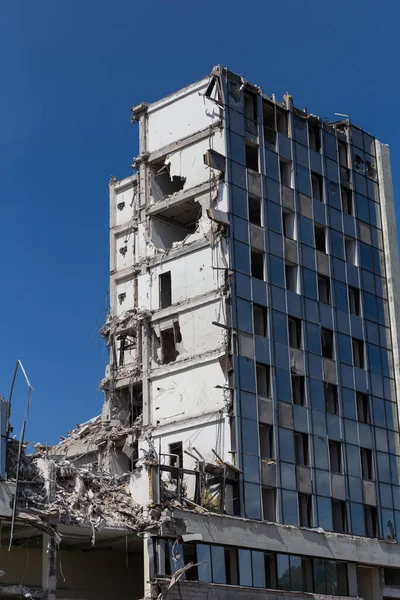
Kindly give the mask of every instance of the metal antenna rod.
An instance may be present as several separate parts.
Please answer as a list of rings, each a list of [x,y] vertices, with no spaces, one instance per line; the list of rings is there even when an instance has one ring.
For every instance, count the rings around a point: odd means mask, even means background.
[[[10,538],[8,549],[10,552],[12,545],[15,522],[17,501],[19,473],[20,469],[20,463],[25,432],[27,419],[33,390],[25,370],[20,360],[17,359],[12,381],[9,400],[9,417],[11,413],[11,399],[19,366],[21,370],[28,386],[28,393],[23,422],[21,430],[20,440],[19,444],[16,474],[16,484],[13,505]]]

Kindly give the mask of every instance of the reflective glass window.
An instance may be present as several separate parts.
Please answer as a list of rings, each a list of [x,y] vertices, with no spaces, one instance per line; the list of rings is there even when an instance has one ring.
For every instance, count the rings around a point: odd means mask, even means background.
[[[290,590],[290,575],[289,556],[285,554],[276,554],[277,570],[277,579],[278,589],[283,590]]]
[[[242,432],[242,446],[243,452],[256,455],[259,451],[257,422],[241,418]]]
[[[346,363],[351,365],[353,361],[352,355],[352,351],[351,338],[348,336],[342,334],[338,334],[339,348],[339,354],[340,362]]]
[[[324,385],[323,381],[311,378],[310,378],[309,382],[310,388],[310,392],[312,408],[317,409],[321,411],[325,410]]]
[[[387,453],[377,452],[378,474],[378,479],[383,482],[390,483],[391,481],[390,473],[389,456]]]
[[[317,496],[318,520],[318,526],[327,531],[331,531],[333,527],[332,526],[332,512],[331,499],[329,498],[321,497]]]
[[[287,345],[288,343],[287,318],[287,315],[283,313],[277,311],[273,311],[273,324],[274,340],[283,343]]]
[[[321,354],[321,341],[320,330],[319,326],[306,322],[307,336],[307,347],[308,351],[317,354]]]
[[[275,369],[276,377],[277,393],[277,397],[278,401],[286,402],[291,404],[291,383],[290,385],[291,379],[290,372],[284,369],[278,368]]]
[[[250,550],[238,549],[239,574],[239,585],[244,586],[253,586],[252,577],[251,558],[251,554]]]
[[[348,299],[347,288],[346,284],[336,280],[334,281],[335,293],[335,305],[337,309],[344,312],[348,312]]]
[[[254,361],[243,357],[239,357],[239,367],[240,385],[241,389],[252,392],[256,392],[255,380]]]
[[[342,260],[346,259],[345,258],[344,253],[344,247],[343,234],[335,230],[331,229],[331,251],[332,255]]]
[[[294,463],[295,462],[294,441],[293,431],[288,429],[283,428],[279,428],[279,437],[280,455],[280,459],[287,462]]]
[[[365,318],[366,318],[372,321],[377,321],[377,300],[376,296],[368,293],[365,291],[363,295],[364,299],[364,308]]]
[[[283,519],[284,524],[289,525],[298,525],[298,509],[297,492],[285,490],[282,490]]]
[[[277,285],[281,287],[285,287],[284,264],[282,259],[278,257],[270,255],[270,279],[272,284]]]
[[[280,205],[275,204],[270,202],[267,203],[268,228],[281,234],[282,230],[282,211]]]
[[[259,520],[261,519],[261,489],[259,485],[251,483],[244,483],[245,509],[245,515],[247,518]]]
[[[212,564],[213,582],[215,583],[226,584],[226,579],[225,556],[224,547],[211,545],[211,556]]]
[[[310,174],[309,170],[297,164],[297,188],[299,192],[309,196],[311,195],[310,182]]]
[[[317,281],[316,272],[310,270],[303,267],[303,283],[304,295],[309,298],[316,300],[318,299],[317,285]]]
[[[396,540],[396,529],[395,525],[394,514],[392,510],[382,509],[382,516],[383,534],[383,538],[389,540]]]
[[[265,562],[264,553],[256,551],[251,551],[252,559],[253,581],[253,587],[265,588],[266,586]]]
[[[198,572],[198,577],[199,581],[204,582],[212,582],[211,561],[210,546],[206,544],[196,544],[197,562],[200,563],[197,568]]]
[[[314,246],[314,232],[313,221],[307,217],[301,216],[300,218],[301,240],[303,243],[309,246]]]
[[[320,594],[326,594],[326,583],[325,562],[323,559],[313,559],[313,566],[314,588],[314,592]]]
[[[240,298],[237,298],[237,305],[238,327],[240,330],[245,331],[251,333],[253,332],[253,313],[252,306],[251,302],[249,302]]]
[[[364,508],[362,504],[350,503],[351,518],[352,532],[355,535],[365,536],[366,532],[365,531]]]
[[[248,274],[250,273],[250,259],[249,246],[240,242],[236,241],[234,242],[235,262],[235,266],[236,270],[241,271]]]
[[[336,136],[335,136],[331,134],[326,131],[323,132],[324,148],[324,154],[331,159],[336,160],[337,158],[337,143]]]
[[[368,223],[370,222],[369,211],[369,203],[368,199],[360,194],[356,194],[357,217],[361,220]]]
[[[301,143],[306,146],[308,145],[307,126],[307,120],[299,117],[295,116],[293,120],[294,128],[294,132],[296,141]]]
[[[279,159],[277,154],[267,149],[265,149],[266,173],[267,176],[275,180],[279,181]]]
[[[299,556],[295,556],[291,555],[290,558],[290,564],[291,586],[291,590],[298,591],[304,591],[303,574],[303,569],[302,558]]]
[[[317,436],[313,436],[314,440],[314,460],[316,468],[324,470],[329,470],[328,453],[328,449],[327,442],[326,438],[324,438]]]

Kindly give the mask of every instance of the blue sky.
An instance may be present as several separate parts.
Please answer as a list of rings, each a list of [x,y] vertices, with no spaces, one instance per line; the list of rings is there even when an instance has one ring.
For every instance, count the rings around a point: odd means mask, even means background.
[[[243,75],[251,82],[262,86],[265,93],[291,93],[297,106],[329,118],[341,112],[391,146],[393,170],[400,160],[399,120],[396,114],[399,93],[398,66],[399,51],[398,30],[399,7],[395,0],[359,0],[328,2],[317,0],[287,0],[283,2],[223,0],[186,1],[78,0],[4,0],[0,4],[0,39],[2,90],[0,96],[1,233],[0,238],[2,326],[0,352],[0,392],[7,397],[16,358],[21,358],[35,389],[27,429],[27,439],[51,444],[75,425],[99,413],[103,401],[97,385],[103,374],[107,356],[99,336],[92,336],[104,318],[108,280],[108,184],[110,173],[119,178],[129,175],[132,158],[137,154],[137,126],[129,125],[130,107],[144,100],[153,101],[207,74],[218,62]],[[20,378],[13,399],[13,424],[19,432],[27,391]],[[395,193],[400,187],[398,174],[394,176]]]

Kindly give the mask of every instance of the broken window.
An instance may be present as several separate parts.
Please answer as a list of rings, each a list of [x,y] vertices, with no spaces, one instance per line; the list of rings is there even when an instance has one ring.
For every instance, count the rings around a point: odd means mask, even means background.
[[[293,212],[283,211],[283,228],[284,236],[287,238],[291,239],[295,239],[295,213]]]
[[[166,250],[171,248],[175,242],[183,241],[188,235],[195,232],[202,213],[201,205],[193,199],[188,199],[171,205],[156,213],[151,219],[151,238],[153,243],[159,248]]]
[[[356,265],[356,240],[352,238],[346,237],[345,238],[345,253],[346,261],[352,264]]]
[[[360,448],[361,470],[362,478],[366,480],[373,480],[373,469],[372,454],[372,450],[368,448]]]
[[[267,488],[263,487],[262,490],[263,517],[265,521],[276,522],[276,489],[272,488]]]
[[[300,319],[293,317],[288,317],[289,344],[292,348],[296,348],[301,349],[302,345],[302,324]]]
[[[326,411],[329,413],[337,415],[338,413],[338,395],[337,386],[333,384],[325,383],[324,386],[325,403]]]
[[[340,442],[329,440],[329,457],[330,471],[334,473],[342,473],[342,459],[341,446]]]
[[[260,449],[260,454],[262,458],[268,458],[273,459],[275,455],[274,452],[274,444],[273,425],[261,425],[260,423],[259,427]]]
[[[171,328],[166,328],[161,330],[160,334],[161,352],[161,360],[163,364],[167,364],[175,361],[178,357],[179,353],[176,346],[181,342],[181,336],[180,331],[179,324],[176,320]]]
[[[309,494],[298,493],[299,515],[299,523],[300,527],[312,527],[312,496]]]
[[[246,150],[246,168],[258,172],[259,168],[258,150],[258,146],[250,143],[246,140],[245,152]]]
[[[317,225],[314,225],[315,243],[316,250],[326,253],[326,234],[325,227]]]
[[[181,441],[177,441],[169,444],[169,459],[170,466],[176,467],[183,468],[183,447]]]
[[[353,360],[353,362],[354,366],[363,369],[364,367],[364,345],[362,340],[357,340],[359,339],[352,338]]]
[[[367,537],[376,538],[378,537],[378,524],[377,511],[376,507],[370,506],[364,506],[364,515],[366,535]]]
[[[172,302],[171,281],[171,272],[169,271],[165,273],[159,275],[159,281],[160,306],[161,309],[171,306]]]
[[[316,126],[311,126],[309,123],[309,141],[310,149],[316,152],[320,152],[321,148],[320,133],[320,128]]]
[[[342,207],[343,212],[349,215],[353,215],[352,191],[344,187],[341,187],[341,191]]]
[[[270,368],[268,365],[264,365],[256,362],[256,371],[257,393],[259,396],[268,397],[270,396]]]
[[[332,519],[333,531],[340,533],[346,533],[347,530],[346,502],[339,500],[332,500]]]
[[[277,128],[278,132],[288,137],[289,137],[288,124],[288,115],[287,111],[284,110],[277,107],[276,108],[276,112]]]
[[[264,257],[263,253],[252,250],[251,253],[251,273],[252,277],[262,280],[264,280]]]
[[[340,166],[348,168],[348,147],[347,143],[344,142],[339,140],[338,142],[339,156],[339,162]]]
[[[287,187],[291,187],[291,178],[292,180],[291,171],[291,162],[287,160],[286,160],[281,157],[279,160],[279,164],[280,174],[281,184],[287,186]]]
[[[254,331],[255,335],[263,337],[267,337],[267,309],[261,306],[253,305],[253,309]]]
[[[118,354],[118,366],[122,367],[134,361],[136,357],[136,352],[137,348],[136,341],[136,337],[126,334],[122,334],[117,337],[117,341],[119,341]]]
[[[304,406],[305,404],[305,380],[304,376],[293,375],[291,376],[292,386],[292,394],[293,404]]]
[[[170,172],[170,163],[165,163],[163,159],[150,164],[150,189],[152,197],[156,202],[183,189],[186,179],[175,175],[171,177]]]
[[[321,337],[322,355],[326,358],[333,359],[333,331],[321,327]]]
[[[308,438],[308,434],[296,432],[294,433],[295,449],[295,459],[296,465],[301,466],[308,466],[309,464]]]
[[[370,423],[370,419],[369,402],[368,395],[362,393],[356,392],[357,415],[358,421],[365,423]]]
[[[330,280],[329,278],[322,275],[318,275],[318,297],[320,302],[330,305],[331,304],[330,287]]]
[[[323,202],[323,181],[322,176],[317,173],[313,172],[311,173],[312,189],[312,197],[317,200]]]
[[[245,118],[253,121],[257,121],[257,96],[246,92],[243,94],[244,102],[244,114]]]
[[[260,226],[262,225],[262,212],[261,208],[262,204],[262,199],[257,197],[251,196],[249,195],[248,199],[249,219],[250,223]]]
[[[360,289],[349,286],[348,289],[349,305],[350,309],[350,313],[360,316]]]
[[[272,145],[275,150],[276,135],[276,131],[274,113],[274,106],[264,101],[263,104],[263,119],[264,137],[264,141],[267,146]]]
[[[285,264],[285,270],[286,288],[293,292],[298,293],[298,265],[293,265]]]

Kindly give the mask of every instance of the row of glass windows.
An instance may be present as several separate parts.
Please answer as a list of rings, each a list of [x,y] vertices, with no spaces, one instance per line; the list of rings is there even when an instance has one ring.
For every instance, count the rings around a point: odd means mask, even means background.
[[[166,548],[166,563],[164,568],[165,574],[170,575],[189,562],[198,563],[183,574],[183,579],[231,585],[282,590],[301,591],[344,596],[348,594],[348,581],[347,564],[343,562],[284,554],[280,554],[205,544],[173,544],[167,541]]]

